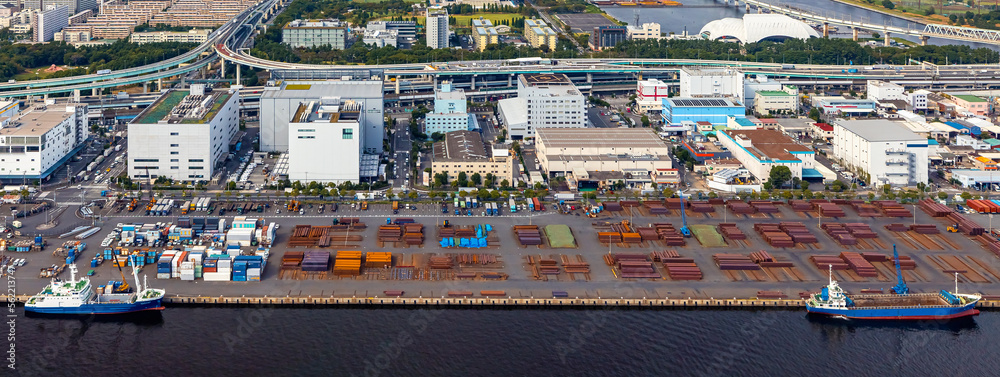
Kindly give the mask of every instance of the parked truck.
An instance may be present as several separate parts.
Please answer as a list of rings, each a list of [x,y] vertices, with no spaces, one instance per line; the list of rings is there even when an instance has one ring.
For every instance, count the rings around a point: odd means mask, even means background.
[[[514,198],[511,198],[509,201],[509,206],[511,213],[516,213],[517,211],[516,203]]]

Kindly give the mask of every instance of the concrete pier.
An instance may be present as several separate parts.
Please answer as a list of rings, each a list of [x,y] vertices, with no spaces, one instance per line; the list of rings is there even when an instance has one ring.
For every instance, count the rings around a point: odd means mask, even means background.
[[[891,34],[888,32],[887,31],[884,35],[884,46],[888,47],[891,43]]]
[[[856,28],[852,28],[852,37],[853,41],[857,42],[859,39],[859,30]]]

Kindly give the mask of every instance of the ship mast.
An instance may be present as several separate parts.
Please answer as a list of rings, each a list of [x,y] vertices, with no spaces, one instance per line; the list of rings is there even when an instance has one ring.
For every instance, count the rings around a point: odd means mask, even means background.
[[[135,256],[133,255],[129,257],[132,263],[131,262],[132,268],[132,273],[136,286],[136,293],[140,293],[142,291],[142,287],[139,282],[137,274],[137,262],[134,260]]]

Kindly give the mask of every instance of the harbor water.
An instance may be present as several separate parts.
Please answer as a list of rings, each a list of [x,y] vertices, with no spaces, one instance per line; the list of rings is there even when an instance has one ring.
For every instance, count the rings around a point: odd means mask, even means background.
[[[639,16],[639,22],[655,22],[661,24],[661,32],[681,34],[685,31],[689,34],[698,34],[703,26],[712,21],[729,17],[739,18],[745,14],[745,7],[725,6],[721,0],[682,0],[683,7],[664,7],[604,6],[600,8],[616,19],[633,24],[637,12]],[[783,1],[771,0],[772,4],[789,6],[823,16],[862,22],[871,24],[893,26],[912,29],[923,29],[924,25],[900,18],[830,0],[792,1]],[[929,38],[928,43],[936,45],[954,44],[965,45],[975,48],[985,47],[997,50],[997,46],[988,44]],[[852,38],[851,31],[841,27],[832,37]],[[918,41],[915,37],[898,36],[913,41]],[[864,36],[871,36],[867,32]]]
[[[77,318],[17,317],[16,372],[4,376],[134,376],[138,375],[287,376],[320,375],[347,376],[844,376],[940,376],[991,375],[1000,364],[990,352],[1000,327],[1000,312],[987,312],[970,319],[950,322],[874,323],[810,317],[796,310],[667,310],[601,309],[583,310],[509,309],[267,308],[171,307],[166,310],[125,317],[83,317]]]

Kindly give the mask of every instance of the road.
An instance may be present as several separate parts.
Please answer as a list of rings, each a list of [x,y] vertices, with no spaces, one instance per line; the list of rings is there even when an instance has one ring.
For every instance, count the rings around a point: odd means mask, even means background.
[[[402,187],[410,187],[410,172],[409,168],[410,156],[410,152],[413,144],[409,130],[409,117],[402,118],[395,118],[396,124],[393,129],[393,133],[392,142],[390,146],[393,151],[394,165],[391,180],[391,187],[397,188]]]

